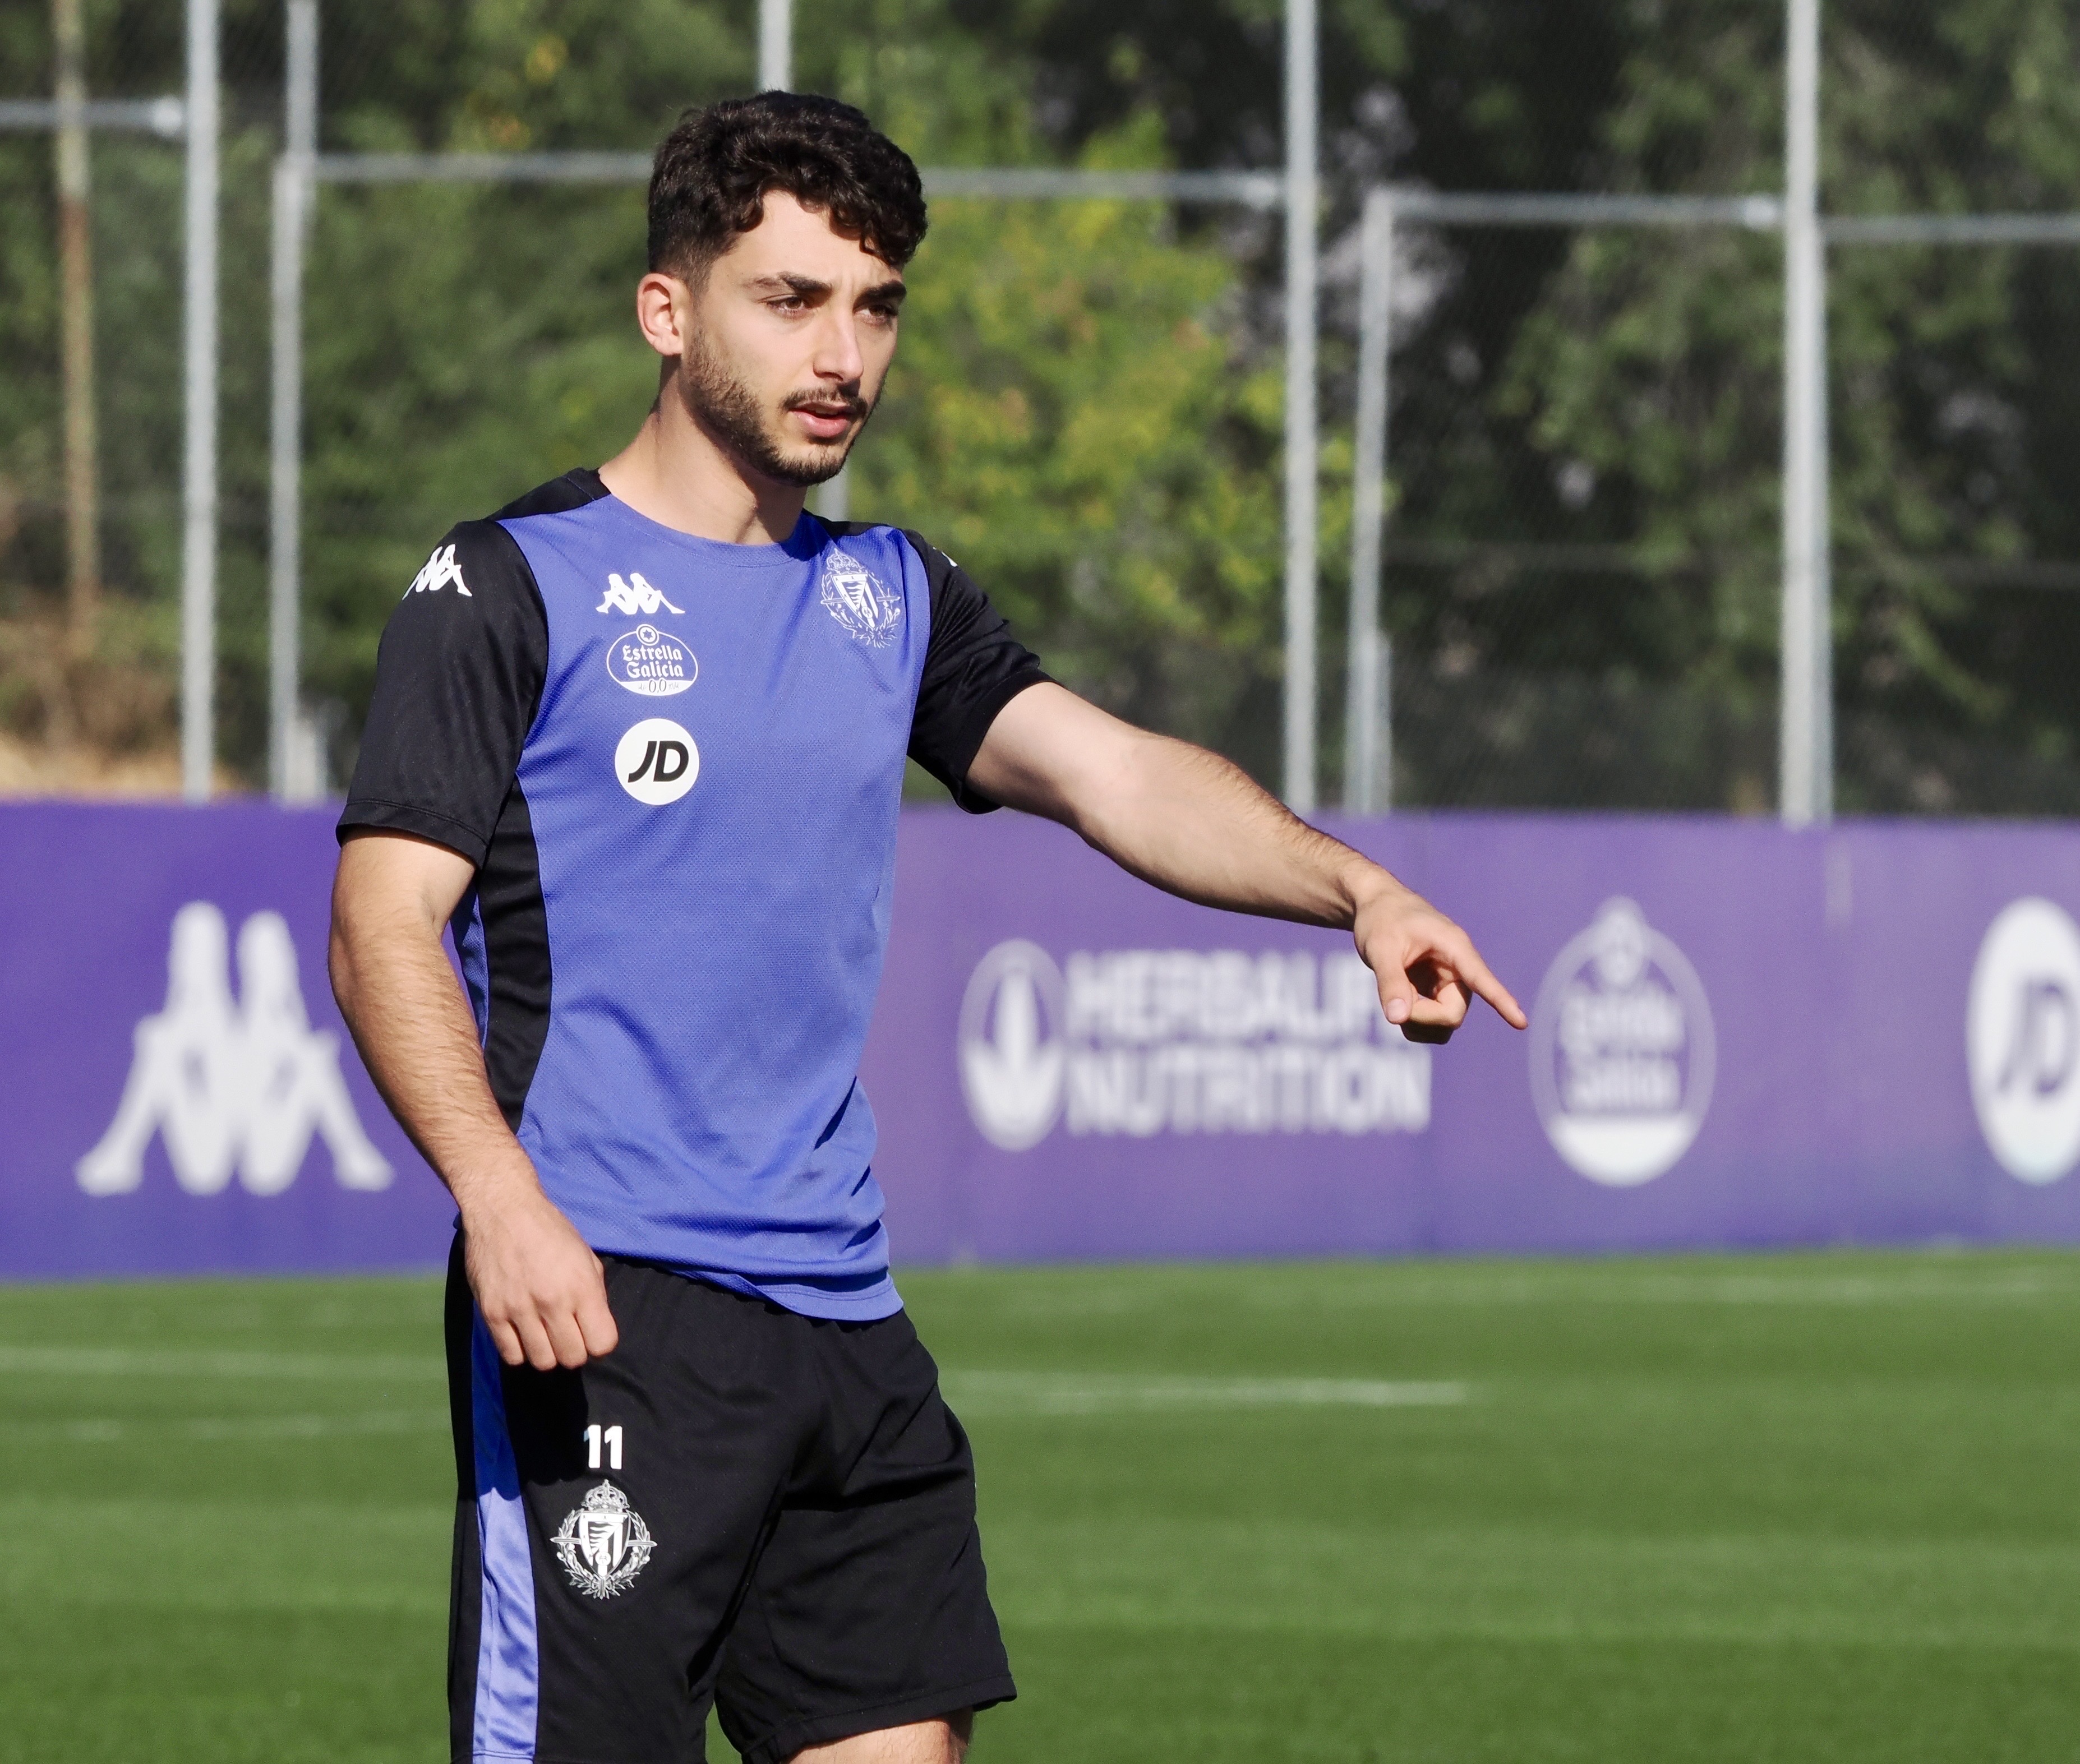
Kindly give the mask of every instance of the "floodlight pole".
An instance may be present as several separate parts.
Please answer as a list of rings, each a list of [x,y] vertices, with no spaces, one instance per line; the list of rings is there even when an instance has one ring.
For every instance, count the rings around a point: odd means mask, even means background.
[[[1393,196],[1384,189],[1369,191],[1363,209],[1361,241],[1361,304],[1344,747],[1344,805],[1351,813],[1382,813],[1391,802],[1391,644],[1381,624],[1381,601],[1395,219]]]
[[[1297,815],[1310,815],[1316,807],[1317,477],[1316,387],[1319,85],[1315,0],[1286,0],[1285,52],[1285,573],[1283,749],[1282,787],[1285,801]]]
[[[785,91],[791,89],[792,0],[758,0],[758,83],[761,91]]]
[[[315,795],[320,781],[300,776],[296,760],[302,720],[300,689],[300,459],[303,421],[302,307],[304,274],[317,143],[319,27],[317,0],[287,0],[283,149],[274,168],[272,214],[270,526],[269,775],[270,794],[279,802],[302,800]]]
[[[218,237],[220,100],[219,0],[187,0],[184,276],[184,370],[183,529],[182,595],[182,771],[183,798],[191,802],[206,802],[211,793],[215,748],[214,707],[216,582],[217,547],[219,293]]]
[[[1789,0],[1788,16],[1785,202],[1785,337],[1780,717],[1780,813],[1787,827],[1826,825],[1833,816],[1833,728],[1825,237],[1818,215],[1820,0]]]

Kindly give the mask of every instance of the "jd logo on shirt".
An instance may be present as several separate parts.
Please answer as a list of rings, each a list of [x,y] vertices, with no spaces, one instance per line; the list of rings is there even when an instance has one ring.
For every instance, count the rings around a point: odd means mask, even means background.
[[[698,748],[686,730],[667,719],[648,719],[631,727],[620,740],[614,755],[614,773],[623,787],[633,798],[648,806],[661,806],[677,801],[690,790],[698,777],[700,761]]]

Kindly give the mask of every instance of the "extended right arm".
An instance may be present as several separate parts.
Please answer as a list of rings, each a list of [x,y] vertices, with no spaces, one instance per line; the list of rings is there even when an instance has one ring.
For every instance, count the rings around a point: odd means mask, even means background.
[[[329,964],[334,991],[365,1063],[393,1112],[454,1196],[461,1217],[468,1282],[493,1339],[507,1364],[576,1367],[611,1351],[618,1340],[598,1259],[543,1192],[530,1161],[502,1116],[489,1085],[473,1020],[441,943],[442,929],[473,877],[469,861],[442,846],[407,835],[370,830],[352,833],[343,847],[334,886]]]

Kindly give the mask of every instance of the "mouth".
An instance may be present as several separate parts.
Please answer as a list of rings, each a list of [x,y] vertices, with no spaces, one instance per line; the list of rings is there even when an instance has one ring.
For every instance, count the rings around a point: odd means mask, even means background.
[[[864,407],[855,400],[820,400],[790,405],[790,413],[811,440],[828,444],[843,440],[865,413]]]

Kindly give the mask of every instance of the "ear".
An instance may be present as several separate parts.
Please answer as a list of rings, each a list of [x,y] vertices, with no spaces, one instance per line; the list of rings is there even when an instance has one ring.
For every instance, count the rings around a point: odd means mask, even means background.
[[[674,362],[683,357],[691,322],[693,296],[686,284],[677,277],[656,271],[644,274],[636,290],[636,314],[640,328],[646,341],[660,356]]]

